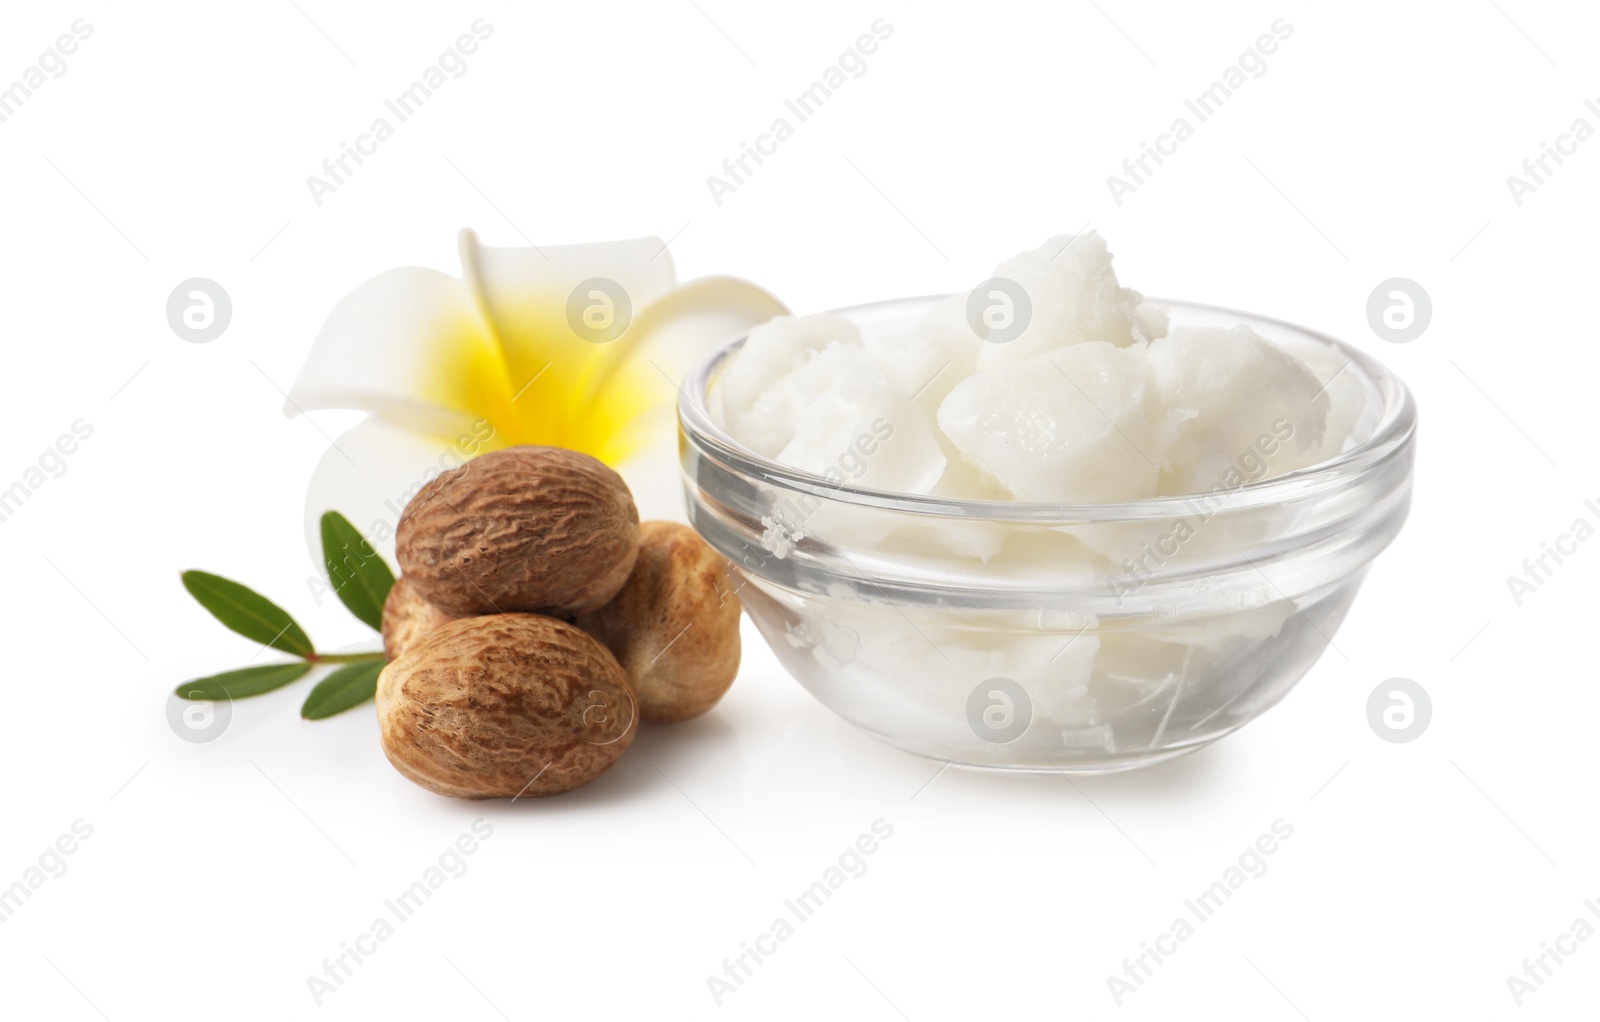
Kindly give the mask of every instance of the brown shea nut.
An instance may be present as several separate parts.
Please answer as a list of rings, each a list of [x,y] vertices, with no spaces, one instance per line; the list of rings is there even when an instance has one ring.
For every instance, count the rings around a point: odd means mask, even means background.
[[[567,617],[603,606],[624,585],[638,552],[639,520],[632,496],[620,476],[591,456],[559,448],[520,446],[485,454],[427,484],[408,505],[396,529],[396,554],[405,575],[426,601],[451,615],[534,612]]]
[[[640,555],[625,585],[613,600],[600,610],[578,616],[576,623],[606,644],[622,665],[638,699],[641,716],[649,722],[672,723],[688,720],[709,711],[730,687],[740,666],[740,603],[729,582],[720,557],[692,528],[676,522],[653,521],[642,524]]]
[[[552,795],[586,784],[608,769],[630,744],[637,730],[635,703],[619,663],[600,643],[573,625],[540,615],[506,614],[465,618],[449,622],[423,637],[383,670],[377,685],[376,703],[384,752],[399,772],[414,782],[439,794],[471,799]]]
[[[398,660],[417,640],[457,617],[446,613],[424,600],[407,578],[403,576],[395,581],[384,604],[381,621],[384,650],[388,660]]]

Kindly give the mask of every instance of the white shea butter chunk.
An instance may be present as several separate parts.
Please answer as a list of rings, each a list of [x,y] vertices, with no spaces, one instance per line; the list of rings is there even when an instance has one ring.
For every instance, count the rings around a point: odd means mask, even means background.
[[[908,493],[925,493],[937,483],[945,471],[946,459],[930,419],[888,375],[860,348],[833,344],[777,386],[806,399],[790,440],[777,456],[777,461],[845,484]]]
[[[1328,345],[1277,346],[1249,328],[1169,327],[1165,311],[1119,283],[1104,239],[1090,233],[1059,236],[998,266],[993,281],[935,302],[915,328],[891,332],[861,328],[836,314],[780,318],[753,329],[744,345],[728,357],[707,398],[712,420],[753,451],[800,469],[864,487],[961,499],[1095,503],[1225,491],[1322,462],[1370,427],[1376,406],[1360,373],[1345,371],[1345,356]],[[1066,529],[1115,566],[1142,554],[1140,543],[1162,539],[1148,526]],[[959,537],[953,521],[936,528],[949,547],[986,561],[1000,554],[1005,537],[995,528],[976,528]],[[1192,557],[1241,537],[1211,526],[1202,538],[1185,538],[1181,554]],[[879,526],[859,539],[904,540],[917,529],[876,516]],[[830,511],[808,514],[807,531],[859,529],[863,523],[827,520]],[[1008,309],[1019,329],[1001,340]]]
[[[974,372],[981,342],[966,319],[967,294],[963,292],[943,299],[931,308],[914,330],[871,336],[865,342],[866,350],[891,378],[900,384],[931,417],[935,415],[944,398],[957,383]]]
[[[1119,348],[1105,342],[1089,342],[1061,349],[1035,359],[969,377],[956,386],[940,407],[937,423],[964,458],[1006,487],[1016,499],[1028,501],[1114,502],[1155,496],[1159,473],[1152,455],[1154,437],[1149,414],[1147,372],[1141,351]]]
[[[998,265],[993,276],[1016,283],[1027,297],[1027,324],[1019,336],[999,344],[991,338],[996,332],[989,331],[978,355],[977,369],[986,370],[1016,364],[1065,346],[1098,342],[1126,348],[1165,331],[1165,318],[1153,309],[1141,312],[1142,297],[1137,291],[1121,287],[1112,266],[1112,257],[1103,238],[1094,232],[1053,237],[1036,250],[1020,254]],[[998,302],[994,314],[1003,323],[1006,315],[1024,315],[1014,296],[998,293],[979,296],[979,302]]]
[[[1176,495],[1235,489],[1239,485],[1307,466],[1320,459],[1331,398],[1308,366],[1244,326],[1229,328],[1179,328],[1146,348],[1156,404],[1163,412],[1160,429],[1161,494]]]
[[[1355,437],[1369,435],[1376,425],[1383,403],[1368,397],[1368,384],[1361,373],[1351,366],[1349,356],[1329,345],[1305,341],[1290,349],[1290,353],[1305,364],[1322,383],[1330,402],[1322,443],[1316,461],[1322,461],[1337,456],[1353,443]]]
[[[838,316],[819,314],[803,317],[778,317],[751,330],[743,346],[726,359],[711,391],[708,409],[717,425],[744,444],[766,457],[776,457],[793,438],[795,430],[807,407],[829,383],[829,364],[815,365],[816,357],[830,347],[859,349],[861,334],[856,325]],[[840,360],[838,354],[828,356],[831,363]]]

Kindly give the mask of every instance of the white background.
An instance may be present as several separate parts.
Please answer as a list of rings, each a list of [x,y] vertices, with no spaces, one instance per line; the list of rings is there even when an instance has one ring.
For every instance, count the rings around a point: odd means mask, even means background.
[[[0,82],[10,81],[79,16],[95,33],[1,128],[0,483],[10,484],[79,417],[95,434],[1,530],[6,653],[0,887],[16,879],[80,817],[94,833],[0,930],[0,1011],[13,1018],[578,1017],[910,1018],[1571,1018],[1600,998],[1600,938],[1588,942],[1518,1010],[1505,981],[1600,898],[1600,832],[1595,819],[1593,608],[1600,544],[1588,543],[1519,608],[1505,580],[1600,497],[1593,453],[1598,138],[1517,206],[1504,180],[1600,98],[1594,10],[1548,2],[1135,4],[1126,2],[748,5],[716,0],[613,4],[110,4],[8,4],[0,37]],[[744,673],[721,707],[695,724],[648,731],[601,782],[559,799],[470,805],[434,797],[400,778],[382,757],[371,712],[302,723],[303,685],[237,705],[230,732],[207,746],[178,741],[163,714],[176,681],[243,663],[253,651],[187,599],[177,572],[199,566],[251,582],[282,601],[326,649],[372,638],[335,602],[308,593],[300,508],[311,467],[352,417],[283,418],[280,397],[337,297],[379,270],[409,263],[456,271],[455,230],[472,225],[493,245],[670,235],[681,277],[734,272],[766,285],[799,311],[969,287],[1006,256],[1088,223],[1110,239],[1123,281],[1147,292],[1242,307],[1309,325],[1364,346],[1408,381],[1422,409],[1415,507],[1327,654],[1279,708],[1213,748],[1150,771],[1091,781],[944,770],[855,733],[783,675],[747,622]],[[304,181],[479,16],[495,31],[448,86],[319,208]],[[880,16],[895,32],[852,80],[720,208],[704,182]],[[1104,181],[1280,17],[1294,36],[1145,186],[1116,205]],[[1252,881],[1119,1008],[1105,983],[1278,818],[1294,830]],[[718,1009],[705,982],[880,817],[894,832],[842,890]],[[494,837],[319,1009],[305,984],[480,816]],[[185,344],[165,323],[167,293],[190,276],[214,277],[233,295],[234,323],[214,344]],[[1433,324],[1407,346],[1377,339],[1363,311],[1376,282],[1412,277],[1433,296]],[[1432,694],[1433,725],[1409,745],[1381,742],[1365,721],[1368,693],[1400,675]]]

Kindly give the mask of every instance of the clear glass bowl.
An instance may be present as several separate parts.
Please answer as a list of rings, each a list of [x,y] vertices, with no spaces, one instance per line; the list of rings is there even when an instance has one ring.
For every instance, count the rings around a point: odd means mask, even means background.
[[[1373,559],[1391,542],[1407,517],[1412,486],[1416,410],[1408,389],[1379,363],[1330,337],[1258,315],[1160,299],[1175,325],[1247,326],[1308,359],[1345,406],[1358,409],[1342,452],[1310,468],[1201,495],[1082,505],[949,499],[862,489],[780,465],[741,446],[713,423],[705,405],[708,387],[738,338],[694,369],[680,397],[680,450],[691,523],[730,563],[745,608],[787,670],[834,713],[895,746],[929,757],[983,767],[1099,773],[1153,764],[1205,746],[1274,706],[1316,661],[1336,633]],[[866,333],[910,329],[938,299],[918,297],[840,310]]]

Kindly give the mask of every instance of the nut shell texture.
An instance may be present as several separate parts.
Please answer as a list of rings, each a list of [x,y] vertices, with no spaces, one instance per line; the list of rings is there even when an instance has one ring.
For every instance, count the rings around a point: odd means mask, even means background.
[[[682,722],[705,713],[721,699],[736,677],[741,658],[740,603],[719,555],[690,527],[676,522],[653,521],[642,524],[640,555],[627,582],[615,598],[599,611],[579,616],[576,623],[604,642],[620,661],[637,696],[642,719],[660,723]]]
[[[551,795],[586,784],[609,768],[630,744],[637,730],[636,704],[619,663],[598,641],[566,622],[537,615],[509,614],[466,618],[449,622],[421,639],[380,675],[376,698],[383,748],[390,761],[405,777],[434,792],[463,799]]]
[[[384,605],[381,623],[385,655],[392,661],[399,658],[418,640],[455,618],[424,600],[407,578],[402,575],[391,588]]]
[[[639,516],[626,484],[616,473],[592,457],[560,448],[523,446],[488,453],[428,483],[409,504],[397,527],[396,553],[404,574],[427,601],[447,613],[458,615],[534,611],[564,617],[604,606],[624,584],[638,554]]]

